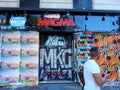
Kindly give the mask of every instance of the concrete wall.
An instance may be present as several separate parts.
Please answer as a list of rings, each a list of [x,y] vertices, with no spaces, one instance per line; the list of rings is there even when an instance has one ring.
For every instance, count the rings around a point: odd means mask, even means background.
[[[56,83],[52,84],[47,84],[49,83],[45,84],[40,84],[36,86],[16,86],[4,87],[0,87],[0,90],[82,90],[82,87],[78,84],[74,84],[76,83],[72,84],[67,83],[65,84],[54,84]],[[118,86],[109,85],[111,86],[105,86],[101,87],[101,90],[120,90],[119,84]]]

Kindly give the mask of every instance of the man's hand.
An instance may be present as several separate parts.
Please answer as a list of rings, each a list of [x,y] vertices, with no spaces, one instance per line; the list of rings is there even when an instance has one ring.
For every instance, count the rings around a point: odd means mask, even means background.
[[[112,73],[110,71],[106,71],[104,74],[104,78],[107,79],[109,78]]]

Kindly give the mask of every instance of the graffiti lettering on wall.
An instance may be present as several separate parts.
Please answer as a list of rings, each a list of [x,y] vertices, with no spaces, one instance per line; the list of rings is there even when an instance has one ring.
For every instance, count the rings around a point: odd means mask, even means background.
[[[48,49],[48,50],[46,49],[42,49],[40,50],[42,54],[41,53],[40,60],[40,67],[44,67],[44,65],[49,64],[50,64],[51,68],[57,69],[55,68],[59,67],[57,65],[59,64],[61,68],[71,68],[71,49],[62,49],[58,50],[57,48],[53,49]],[[70,61],[67,61],[68,60]]]
[[[48,38],[45,44],[45,46],[66,46],[67,41],[65,39],[63,36],[55,36],[57,35],[51,36],[52,35],[48,36]]]
[[[65,79],[69,80],[67,79],[71,80],[72,76],[71,70],[72,66],[71,64],[72,62],[71,49],[69,48],[48,48],[50,49],[42,48],[44,49],[40,49],[40,54],[41,52],[40,57],[40,69],[41,67],[40,79],[45,80],[67,80]]]
[[[95,46],[99,47],[99,49],[101,53],[99,56],[99,60],[98,58],[97,62],[100,67],[100,69],[102,73],[106,71],[110,71],[112,73],[108,80],[109,82],[113,82],[114,83],[116,81],[120,80],[120,57],[119,59],[120,55],[120,48],[119,50],[120,42],[120,34],[118,33],[107,33],[97,32],[93,34],[94,33],[86,33],[80,32],[82,33],[77,34],[75,38],[76,40],[77,51],[78,55],[77,53],[77,57],[79,64],[79,65],[84,66],[81,64],[84,64],[89,58],[88,59],[89,53],[89,47],[91,46]],[[89,42],[89,38],[93,39],[91,43]]]

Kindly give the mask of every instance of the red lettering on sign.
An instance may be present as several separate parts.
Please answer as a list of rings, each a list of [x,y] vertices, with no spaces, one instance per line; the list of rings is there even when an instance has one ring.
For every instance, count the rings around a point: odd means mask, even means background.
[[[92,32],[81,32],[84,34],[95,34]]]
[[[61,19],[57,18],[39,18],[38,21],[38,26],[75,26],[73,19],[69,19],[65,18],[66,19],[59,18]]]

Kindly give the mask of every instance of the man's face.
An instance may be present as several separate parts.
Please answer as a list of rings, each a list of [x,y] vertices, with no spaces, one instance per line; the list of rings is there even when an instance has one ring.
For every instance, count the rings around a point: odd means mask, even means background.
[[[97,59],[98,60],[101,53],[102,52],[98,52]]]

